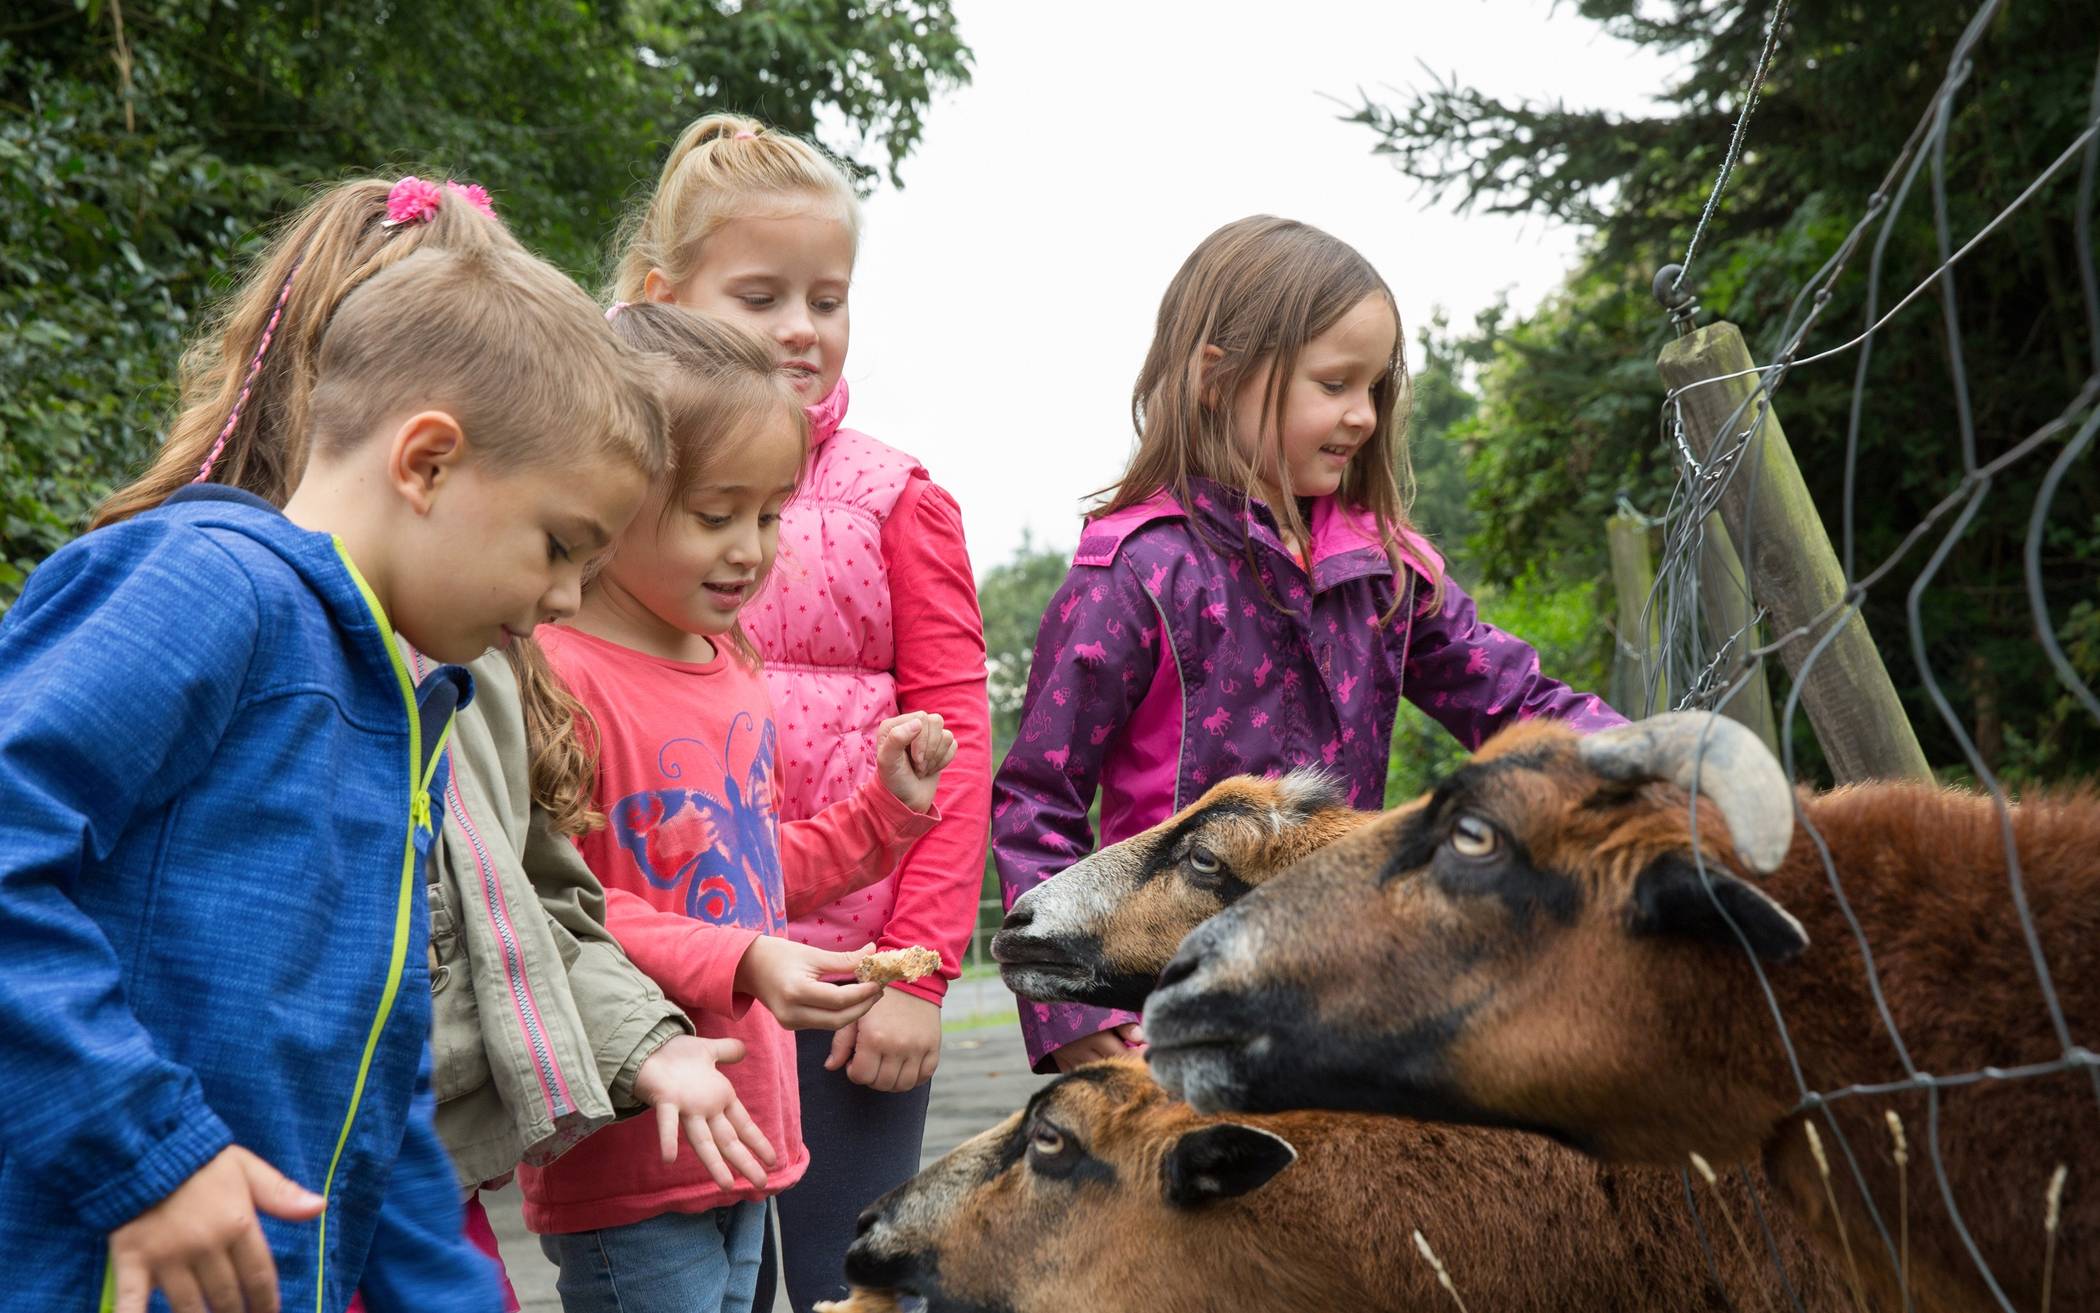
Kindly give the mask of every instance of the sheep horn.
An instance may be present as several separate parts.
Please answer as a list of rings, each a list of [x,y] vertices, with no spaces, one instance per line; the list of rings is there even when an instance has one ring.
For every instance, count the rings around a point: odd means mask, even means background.
[[[1608,778],[1619,780],[1662,779],[1693,791],[1712,799],[1727,823],[1735,850],[1754,871],[1767,874],[1778,868],[1791,842],[1794,816],[1792,788],[1782,768],[1760,739],[1748,727],[1710,712],[1679,711],[1594,733],[1579,742],[1580,761]]]

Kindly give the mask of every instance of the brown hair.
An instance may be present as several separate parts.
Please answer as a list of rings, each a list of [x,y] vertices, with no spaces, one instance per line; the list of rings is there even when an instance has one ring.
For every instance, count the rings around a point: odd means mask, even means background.
[[[1284,395],[1302,349],[1368,296],[1381,296],[1400,320],[1391,291],[1375,269],[1351,246],[1310,225],[1270,216],[1254,216],[1225,225],[1204,239],[1181,266],[1162,299],[1152,343],[1134,389],[1131,411],[1139,445],[1120,481],[1104,491],[1098,514],[1114,513],[1166,490],[1189,506],[1189,479],[1202,476],[1243,492],[1262,485],[1265,461],[1242,450],[1233,437],[1233,400],[1248,381],[1269,369],[1260,422],[1264,433],[1280,418]],[[1343,503],[1371,513],[1398,580],[1404,582],[1401,535],[1408,530],[1413,481],[1406,440],[1411,389],[1398,334],[1388,371],[1373,387],[1377,418],[1371,435],[1345,472],[1338,494]],[[1270,507],[1280,526],[1304,543],[1309,535],[1283,468],[1280,504]],[[1203,347],[1215,346],[1223,355],[1204,372],[1198,364]],[[1396,591],[1395,610],[1407,591]]]
[[[613,331],[631,346],[658,359],[671,453],[668,468],[656,490],[662,496],[662,516],[675,514],[687,495],[727,458],[767,431],[768,424],[787,424],[797,444],[796,466],[801,469],[808,459],[809,421],[799,396],[775,366],[771,344],[745,327],[662,303],[642,302],[618,306],[612,317]],[[732,646],[747,663],[756,666],[760,656],[739,624],[731,629]]]
[[[650,371],[609,333],[590,298],[448,187],[425,221],[387,224],[388,179],[360,179],[328,186],[282,224],[183,360],[179,407],[167,440],[145,473],[102,503],[91,527],[114,523],[151,509],[199,476],[238,402],[238,416],[210,470],[210,478],[283,505],[300,478],[313,443],[336,449],[352,446],[412,394],[452,407],[487,457],[511,469],[591,452],[628,461],[653,480],[667,461],[663,408]],[[532,795],[562,833],[582,832],[598,820],[588,807],[595,764],[575,733],[581,706],[560,684],[535,646],[522,640],[508,649],[524,706]]]
[[[641,301],[647,274],[654,268],[675,287],[689,277],[705,240],[725,223],[740,217],[806,208],[811,200],[834,206],[857,243],[860,222],[859,203],[844,173],[816,147],[792,134],[773,130],[756,120],[733,114],[709,114],[688,125],[670,151],[653,192],[625,219],[616,237],[611,297],[628,302]]]

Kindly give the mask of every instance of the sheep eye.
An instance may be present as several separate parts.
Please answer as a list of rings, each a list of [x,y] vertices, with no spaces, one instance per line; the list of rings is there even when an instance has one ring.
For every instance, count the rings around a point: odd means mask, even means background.
[[[1199,846],[1191,849],[1186,859],[1191,870],[1200,875],[1208,876],[1217,874],[1221,868],[1221,864],[1215,855],[1205,848]]]
[[[1454,822],[1449,842],[1454,852],[1469,858],[1484,858],[1496,852],[1499,846],[1499,835],[1493,827],[1479,817],[1469,814],[1460,814]]]
[[[1054,1127],[1046,1124],[1039,1124],[1032,1132],[1030,1138],[1030,1148],[1037,1153],[1049,1157],[1054,1157],[1063,1152],[1066,1142],[1064,1135]]]

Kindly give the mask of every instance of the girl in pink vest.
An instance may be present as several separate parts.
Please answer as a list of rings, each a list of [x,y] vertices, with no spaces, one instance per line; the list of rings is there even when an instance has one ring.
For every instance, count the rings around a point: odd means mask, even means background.
[[[781,522],[778,560],[766,588],[743,609],[741,622],[761,652],[779,723],[783,822],[808,817],[857,791],[874,771],[876,727],[905,710],[938,713],[959,744],[936,795],[941,821],[914,846],[891,878],[794,921],[789,935],[819,949],[928,947],[942,958],[938,974],[892,987],[862,1020],[829,1036],[811,1030],[798,1035],[802,1122],[811,1162],[801,1183],[777,1199],[786,1281],[796,1311],[843,1293],[842,1264],[860,1209],[917,1172],[931,1077],[940,1058],[940,1003],[974,927],[990,817],[989,719],[982,624],[957,506],[913,458],[845,425],[848,292],[857,249],[858,203],[844,174],[806,141],[735,115],[709,115],[688,127],[667,158],[656,190],[623,231],[613,294],[621,301],[666,301],[753,327],[774,345],[778,367],[809,407],[811,456]],[[770,1261],[760,1279],[762,1308],[775,1279]]]

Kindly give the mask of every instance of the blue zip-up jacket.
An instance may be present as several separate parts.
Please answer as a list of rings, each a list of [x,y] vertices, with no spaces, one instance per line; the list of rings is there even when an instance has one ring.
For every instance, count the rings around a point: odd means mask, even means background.
[[[365,1277],[390,1308],[484,1313],[501,1307],[489,1265],[460,1241],[461,1209],[423,1096],[430,1003],[419,848],[429,842],[429,779],[451,711],[472,689],[457,667],[434,672],[419,701],[376,601],[331,536],[300,529],[259,498],[204,485],[139,518],[88,534],[46,560],[0,627],[0,1254],[9,1256],[7,1307],[86,1311],[110,1306],[107,1234],[160,1201],[218,1152],[237,1142],[328,1201],[322,1218],[298,1224],[263,1218],[288,1310],[335,1313]]]

